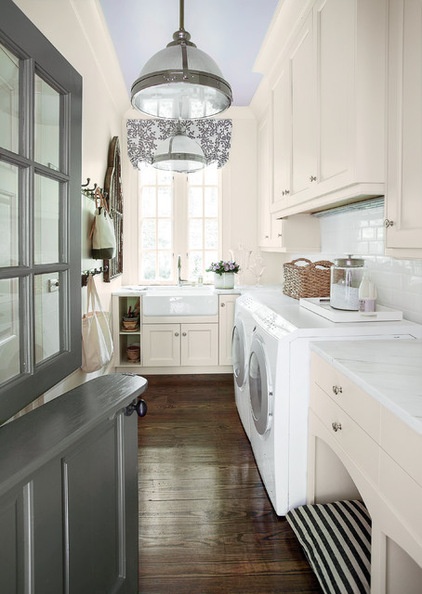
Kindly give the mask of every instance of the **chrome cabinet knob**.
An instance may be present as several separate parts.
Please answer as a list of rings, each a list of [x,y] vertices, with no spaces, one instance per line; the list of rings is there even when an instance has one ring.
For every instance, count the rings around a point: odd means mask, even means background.
[[[332,424],[332,428],[334,432],[336,432],[342,430],[342,426],[340,422],[333,422]]]
[[[317,180],[317,177],[316,176],[312,176],[311,174],[310,179],[310,181],[313,182]]]
[[[187,334],[188,333],[184,332],[183,331],[182,336],[186,337],[184,336],[187,336]]]
[[[178,337],[179,335],[179,333],[177,332],[175,332],[175,336]]]
[[[221,307],[225,307],[226,304],[223,302],[222,304],[221,302]]]
[[[332,390],[335,395],[339,395],[337,394],[342,393],[342,387],[340,386],[334,385],[333,387],[332,385]]]
[[[388,228],[394,226],[394,221],[392,220],[386,219],[385,218],[384,223],[385,228]]]

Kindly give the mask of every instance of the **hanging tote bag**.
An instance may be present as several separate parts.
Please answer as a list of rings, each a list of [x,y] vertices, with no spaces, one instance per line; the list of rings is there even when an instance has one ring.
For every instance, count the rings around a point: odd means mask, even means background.
[[[97,188],[94,195],[96,206],[95,215],[90,234],[92,245],[92,259],[112,259],[116,253],[116,240],[115,236],[114,223],[108,208],[108,204],[101,191]]]
[[[91,274],[88,278],[87,289],[87,313],[83,315],[82,322],[82,370],[87,373],[99,370],[110,362],[113,354],[113,342],[110,327],[110,317],[109,313],[102,310],[100,301],[95,284],[93,276]]]

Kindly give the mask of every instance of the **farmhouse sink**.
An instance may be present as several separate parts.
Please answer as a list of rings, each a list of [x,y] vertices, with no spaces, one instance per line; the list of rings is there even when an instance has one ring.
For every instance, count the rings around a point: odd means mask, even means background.
[[[148,287],[143,297],[143,317],[154,316],[205,316],[216,315],[218,312],[218,296],[214,291],[213,287],[197,286],[173,286],[163,286],[159,287]]]

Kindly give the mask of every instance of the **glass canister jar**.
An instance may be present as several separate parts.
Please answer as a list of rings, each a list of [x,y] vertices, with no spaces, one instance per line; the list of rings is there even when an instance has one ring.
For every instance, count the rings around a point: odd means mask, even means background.
[[[350,255],[345,258],[334,259],[334,264],[331,268],[330,301],[330,305],[334,308],[338,309],[355,311],[359,311],[359,287],[363,277],[364,269],[364,260],[360,258],[354,258]]]

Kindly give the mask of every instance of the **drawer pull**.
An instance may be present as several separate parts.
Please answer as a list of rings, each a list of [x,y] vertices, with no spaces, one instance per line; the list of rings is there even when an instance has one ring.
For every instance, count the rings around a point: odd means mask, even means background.
[[[332,385],[332,390],[335,395],[342,393],[342,387],[340,386],[334,385],[333,387]]]
[[[342,430],[342,426],[340,422],[333,422],[332,424],[332,428],[334,432],[336,432]]]

